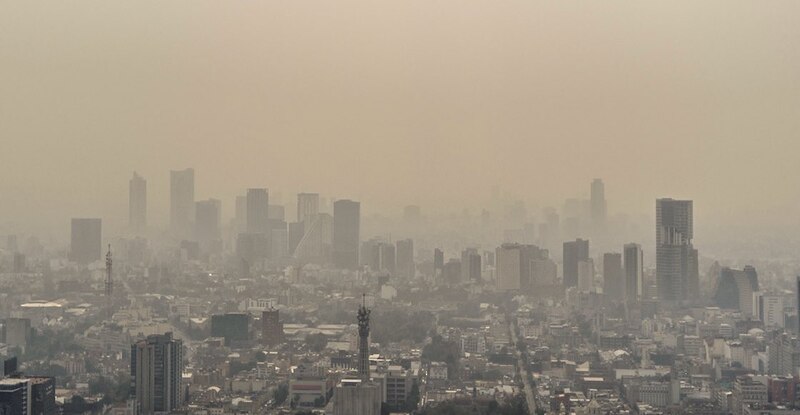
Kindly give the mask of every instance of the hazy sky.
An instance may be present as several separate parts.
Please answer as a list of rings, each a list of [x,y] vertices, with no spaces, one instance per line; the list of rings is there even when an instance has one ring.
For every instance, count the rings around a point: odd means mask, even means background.
[[[563,198],[587,195],[592,177],[605,178],[610,210],[652,213],[656,196],[694,198],[697,215],[719,223],[749,221],[800,222],[800,1],[629,1],[625,2],[533,1],[80,1],[0,1],[0,225],[39,223],[66,228],[70,216],[102,216],[113,221],[127,217],[127,183],[134,169],[148,179],[151,223],[163,223],[167,213],[168,170],[194,166],[197,171],[197,198],[221,197],[226,216],[232,213],[232,197],[246,187],[269,187],[283,192],[312,191],[363,200],[366,211],[399,212],[404,204],[415,203],[430,211],[479,207],[495,183],[534,204],[560,206]]]

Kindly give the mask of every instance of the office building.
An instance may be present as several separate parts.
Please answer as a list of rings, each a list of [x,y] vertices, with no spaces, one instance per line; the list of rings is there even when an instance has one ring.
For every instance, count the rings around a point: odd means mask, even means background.
[[[262,312],[261,322],[262,328],[262,344],[269,346],[276,346],[282,344],[284,340],[284,335],[283,322],[280,321],[279,311],[273,308]]]
[[[212,315],[211,320],[211,337],[221,337],[225,339],[225,344],[230,345],[236,342],[246,341],[250,339],[249,329],[250,325],[250,315],[246,313],[227,313],[223,314]]]
[[[578,262],[578,290],[581,292],[594,292],[594,280],[595,274],[594,263],[592,259],[588,258]]]
[[[319,213],[319,207],[320,201],[318,193],[299,193],[297,196],[297,222],[302,222],[313,221]]]
[[[146,216],[147,210],[147,181],[135,172],[129,182],[129,229],[135,234],[140,234],[144,232],[147,224]]]
[[[623,246],[623,257],[625,277],[625,299],[629,302],[635,302],[642,298],[644,278],[643,257],[643,252],[640,245],[634,243],[630,243]]]
[[[335,389],[334,394],[334,415],[381,415],[382,392],[378,385],[370,382],[365,382],[359,379],[343,379]]]
[[[6,415],[32,415],[32,398],[31,383],[28,379],[20,378],[6,378],[0,380],[0,414]]]
[[[765,327],[770,328],[781,328],[785,327],[784,314],[784,300],[785,296],[778,293],[772,293],[760,291],[753,294],[753,308],[752,315],[759,320],[763,322]]]
[[[403,278],[409,279],[415,276],[416,269],[414,259],[414,247],[413,240],[409,239],[396,241],[396,271],[397,275]]]
[[[247,233],[255,234],[259,233],[264,234],[268,233],[269,229],[269,198],[267,189],[261,188],[252,188],[247,190],[246,203],[246,227]]]
[[[540,248],[534,245],[528,245],[513,243],[505,243],[496,249],[495,259],[496,263],[496,289],[500,291],[517,290],[522,289],[528,291],[533,287],[533,279],[531,269],[532,262],[536,260],[545,260],[549,258],[548,251]]]
[[[183,358],[182,341],[178,339],[173,339],[172,332],[161,335],[152,335],[131,345],[131,366],[132,390],[136,414],[149,415],[160,413],[167,413],[180,407],[183,403],[184,391],[182,386]]]
[[[474,281],[478,282],[481,281],[482,272],[481,261],[481,255],[476,248],[469,248],[462,251],[461,256],[461,281],[465,283]]]
[[[293,253],[293,257],[309,263],[326,264],[331,262],[333,238],[333,217],[329,214],[325,213],[321,213],[316,216],[316,219],[309,219],[305,222],[300,222],[290,225],[291,238],[295,238],[299,235],[301,239],[298,241]],[[295,227],[292,232],[292,225]]]
[[[688,200],[676,200],[667,198],[656,200],[656,279],[660,301],[677,302],[695,296],[699,289],[698,255],[692,244],[693,236],[693,202]]]
[[[622,254],[616,253],[606,253],[603,257],[603,278],[604,286],[603,291],[606,296],[613,301],[623,301],[625,298],[625,277],[622,265]]]
[[[591,184],[590,195],[590,211],[592,223],[595,231],[602,231],[605,224],[607,212],[606,213],[607,207],[605,197],[604,182],[600,179],[594,179]]]
[[[102,256],[102,221],[98,218],[73,218],[71,222],[71,240],[70,259],[75,262],[82,264],[87,264],[92,262],[101,260]]]
[[[578,239],[576,241],[563,242],[563,285],[566,287],[571,287],[578,286],[579,277],[578,273],[579,262],[589,260],[589,240]]]
[[[754,267],[750,266],[746,266],[741,270],[735,270],[728,267],[723,267],[720,271],[714,291],[714,299],[717,306],[724,309],[728,309],[740,311],[743,315],[749,317],[753,316],[753,294],[759,291],[758,275]]]
[[[170,227],[174,235],[180,238],[186,238],[190,235],[191,229],[191,222],[194,217],[195,189],[195,173],[193,168],[189,168],[182,170],[172,170],[170,173]]]
[[[333,262],[337,267],[345,269],[357,269],[359,262],[360,228],[360,203],[349,200],[338,200],[334,202],[333,233]]]
[[[55,415],[59,413],[55,398],[55,378],[47,376],[23,376],[30,382],[31,392],[31,415]]]

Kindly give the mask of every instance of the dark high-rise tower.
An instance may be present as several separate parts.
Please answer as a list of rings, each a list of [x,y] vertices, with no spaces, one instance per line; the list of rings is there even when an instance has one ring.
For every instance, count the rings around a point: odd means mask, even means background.
[[[359,262],[360,232],[360,203],[352,200],[339,200],[334,202],[333,233],[333,262],[337,267],[345,269],[357,269]]]
[[[633,243],[624,245],[623,257],[625,276],[625,299],[629,302],[635,302],[641,299],[643,287],[643,252],[640,245]]]
[[[367,309],[366,306],[365,296],[362,296],[362,305],[359,307],[357,316],[358,320],[359,341],[358,360],[358,370],[360,379],[365,382],[369,381],[370,370],[369,365],[369,334],[370,330],[369,325],[369,318],[371,310]]]
[[[70,259],[75,262],[86,264],[101,260],[102,256],[102,221],[98,218],[73,218],[71,222],[71,242]]]
[[[140,234],[146,229],[147,184],[146,180],[134,172],[132,177],[129,182],[129,229],[135,234]]]
[[[693,234],[693,203],[689,200],[675,200],[667,198],[656,200],[656,274],[659,299],[668,302],[676,302],[696,295],[699,288],[698,255],[692,244]]]
[[[184,393],[182,385],[183,360],[182,351],[182,341],[172,337],[172,332],[161,335],[151,335],[146,338],[135,343],[131,346],[131,372],[133,393],[135,405],[134,413],[143,414],[168,413],[182,405]]]
[[[174,235],[180,238],[184,238],[188,237],[191,231],[191,222],[194,216],[195,190],[195,182],[194,169],[189,168],[182,170],[174,170],[170,172],[170,227]]]
[[[563,242],[563,285],[566,287],[573,287],[578,286],[578,274],[579,262],[589,260],[589,240],[578,239],[576,241]]]

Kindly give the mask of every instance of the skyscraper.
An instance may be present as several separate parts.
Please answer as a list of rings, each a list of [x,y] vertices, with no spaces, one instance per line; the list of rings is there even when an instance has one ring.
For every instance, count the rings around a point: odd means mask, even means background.
[[[667,198],[656,200],[656,278],[660,301],[674,302],[686,299],[697,294],[699,283],[697,252],[692,245],[693,233],[693,203],[689,200],[675,200]]]
[[[643,252],[640,245],[634,243],[624,244],[623,254],[623,258],[625,274],[625,299],[629,302],[636,302],[642,297],[644,272],[643,269]]]
[[[73,218],[71,222],[71,242],[70,259],[76,263],[86,264],[102,259],[102,221],[98,218]]]
[[[334,202],[333,233],[333,260],[335,265],[340,268],[347,269],[357,269],[359,262],[360,228],[360,203],[355,201],[347,200],[338,200]]]
[[[236,196],[235,201],[234,231],[236,233],[241,233],[247,231],[247,196]]]
[[[299,193],[297,196],[297,222],[306,222],[315,220],[317,215],[319,212],[319,193]]]
[[[604,294],[609,298],[615,301],[622,301],[625,297],[625,278],[622,265],[622,255],[618,253],[605,253],[603,259],[603,266]]]
[[[131,347],[131,374],[136,413],[144,415],[159,413],[167,413],[181,406],[183,399],[182,376],[183,368],[182,341],[172,337],[172,332],[161,335],[151,335],[146,338],[135,343]]]
[[[129,181],[129,229],[135,234],[140,234],[145,230],[146,226],[147,193],[146,190],[147,184],[146,180],[134,172],[132,177]]]
[[[593,180],[591,184],[590,199],[590,211],[592,223],[595,231],[601,231],[605,224],[607,212],[607,206],[605,198],[604,184],[602,180],[598,178]]]
[[[566,287],[574,287],[578,285],[579,278],[579,262],[589,260],[589,240],[578,239],[576,241],[563,242],[563,285]]]
[[[246,226],[247,232],[252,234],[259,233],[266,234],[269,230],[269,198],[267,189],[263,188],[252,188],[247,190],[247,201]]]
[[[195,202],[195,238],[200,242],[204,244],[212,241],[216,241],[220,239],[220,216],[221,200],[213,199],[202,201]]]
[[[191,222],[194,216],[195,191],[194,180],[194,168],[188,168],[183,170],[172,170],[170,173],[170,226],[173,234],[180,238],[184,238],[188,237],[191,231]]]
[[[462,282],[481,281],[481,256],[476,248],[469,248],[461,252],[461,278]]]
[[[396,265],[397,275],[404,278],[413,278],[415,275],[414,250],[413,240],[409,239],[396,241]]]

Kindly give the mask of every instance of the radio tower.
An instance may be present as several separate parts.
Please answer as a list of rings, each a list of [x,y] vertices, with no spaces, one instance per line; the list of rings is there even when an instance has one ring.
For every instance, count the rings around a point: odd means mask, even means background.
[[[358,368],[359,376],[363,382],[369,381],[370,370],[369,363],[369,320],[370,310],[366,308],[365,295],[362,295],[362,304],[358,311],[357,318],[358,318],[359,336],[359,347]]]
[[[108,251],[106,255],[106,278],[105,285],[106,307],[108,315],[109,321],[113,315],[113,310],[112,297],[113,291],[112,268],[112,256],[110,244],[108,246]]]

